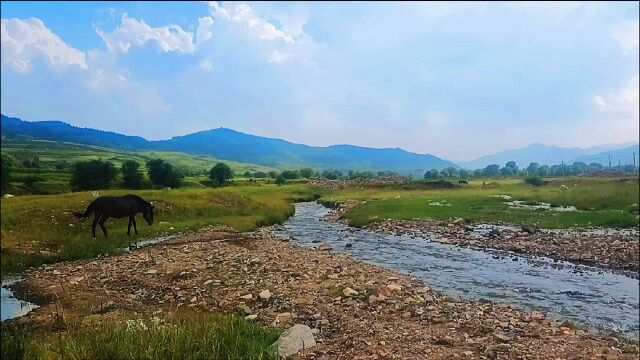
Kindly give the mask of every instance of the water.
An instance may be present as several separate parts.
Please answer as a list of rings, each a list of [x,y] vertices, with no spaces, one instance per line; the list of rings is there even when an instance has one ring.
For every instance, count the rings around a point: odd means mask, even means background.
[[[424,281],[438,291],[474,300],[485,300],[514,305],[523,309],[544,311],[560,319],[579,322],[599,329],[615,331],[637,338],[640,333],[638,314],[640,310],[638,280],[593,268],[577,267],[569,263],[559,263],[549,259],[536,258],[536,262],[530,262],[521,257],[513,262],[514,254],[502,259],[495,259],[491,253],[471,249],[439,244],[428,239],[380,234],[369,231],[354,230],[343,224],[320,221],[330,210],[314,202],[296,204],[296,214],[286,222],[278,235],[291,237],[294,243],[308,247],[317,247],[319,242],[332,244],[334,251],[347,253],[358,259],[374,264],[408,273]],[[346,243],[351,243],[353,247],[347,248]]]
[[[4,320],[15,318],[26,315],[28,313],[39,306],[28,302],[22,301],[14,297],[13,293],[7,288],[19,280],[16,278],[12,278],[2,282],[2,286],[0,289],[0,299],[1,297],[0,309],[1,321],[6,321]]]

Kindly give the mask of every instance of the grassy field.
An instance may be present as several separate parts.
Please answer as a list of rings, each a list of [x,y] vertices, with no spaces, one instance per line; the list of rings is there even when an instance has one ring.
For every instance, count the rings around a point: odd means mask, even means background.
[[[210,169],[219,161],[228,164],[237,175],[247,171],[254,172],[259,171],[268,172],[274,169],[262,166],[217,159],[207,156],[190,155],[177,152],[133,152],[100,147],[53,141],[3,139],[1,149],[2,153],[11,155],[17,159],[40,158],[40,168],[14,168],[11,194],[57,194],[66,193],[71,191],[69,183],[71,176],[71,170],[68,165],[80,161],[85,161],[99,158],[110,161],[119,169],[124,161],[131,160],[138,161],[143,169],[147,160],[156,159],[162,159],[173,165],[184,173],[201,173]],[[207,181],[206,176],[185,178],[185,187],[202,188],[207,187],[202,183]],[[121,187],[122,180],[119,176],[113,184],[113,188]],[[63,161],[67,161],[67,167],[62,169],[55,168]],[[149,182],[145,174],[145,182]],[[26,184],[30,179],[32,184]],[[33,182],[34,176],[38,181]]]
[[[420,186],[404,186],[382,188],[372,187],[346,189],[327,195],[322,199],[331,202],[339,202],[349,200],[368,201],[345,215],[356,226],[363,226],[372,222],[387,219],[402,219],[427,218],[445,221],[459,217],[467,218],[478,222],[537,225],[542,228],[602,227],[638,227],[637,213],[639,193],[638,177],[628,179],[590,178],[564,178],[552,179],[548,185],[537,187],[522,183],[522,179],[490,180],[469,181],[471,185],[456,189],[442,190],[420,189]],[[580,211],[566,212],[547,210],[513,209],[508,206],[503,198],[495,195],[509,195],[514,200],[520,200],[532,204],[539,202],[549,203],[553,206],[574,206]],[[561,190],[561,185],[565,185],[569,190]]]
[[[126,234],[127,219],[109,220],[106,225],[110,236],[106,240],[98,229],[96,241],[92,239],[90,233],[90,221],[81,224],[70,214],[71,210],[84,210],[93,199],[90,191],[66,194],[41,196],[35,195],[15,197],[1,200],[1,265],[2,276],[36,265],[76,259],[89,258],[116,250],[128,244],[128,238]],[[150,228],[139,215],[137,220],[141,239],[199,229],[208,225],[228,225],[242,231],[250,231],[259,226],[280,223],[293,214],[294,208],[292,204],[294,200],[311,199],[320,195],[320,191],[301,185],[278,186],[272,185],[259,185],[208,189],[145,190],[133,192],[156,205],[155,222]],[[124,190],[101,191],[99,195],[124,195],[133,191]]]
[[[3,325],[2,348],[2,359],[141,359],[277,359],[274,349],[269,347],[280,336],[280,331],[269,329],[235,316],[206,313],[184,313],[166,317],[146,319],[138,318],[122,320],[110,320],[92,324],[82,323],[72,325],[66,324],[67,330],[57,332],[29,331]]]

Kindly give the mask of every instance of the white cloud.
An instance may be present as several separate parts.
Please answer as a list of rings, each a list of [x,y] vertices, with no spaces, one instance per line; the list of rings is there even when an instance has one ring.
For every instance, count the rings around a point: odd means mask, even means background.
[[[224,19],[246,26],[252,35],[263,40],[281,40],[287,43],[294,43],[294,37],[290,34],[278,29],[272,24],[261,17],[255,14],[254,10],[247,4],[241,3],[232,8],[227,8],[220,5],[216,2],[208,2],[213,16],[218,16]]]
[[[212,33],[211,29],[213,26],[214,21],[212,17],[206,16],[208,17],[202,17],[198,19],[198,25],[195,36],[195,45],[196,47],[210,39],[212,37]]]
[[[636,21],[625,21],[620,23],[613,27],[611,31],[611,35],[616,42],[620,45],[624,53],[628,54],[638,50],[640,41],[639,38],[640,25],[639,21],[635,20]]]
[[[0,35],[1,39],[2,67],[9,66],[21,73],[26,73],[30,71],[34,60],[43,59],[54,67],[63,68],[76,65],[82,69],[87,69],[85,53],[69,46],[48,28],[44,24],[40,19],[30,18],[25,20],[17,19],[2,19]]]
[[[272,63],[284,63],[292,61],[293,57],[292,54],[288,53],[284,53],[282,52],[277,49],[275,49],[270,55],[267,60],[268,61]]]
[[[133,46],[142,46],[151,41],[156,42],[162,52],[170,52],[174,51],[187,54],[193,53],[196,48],[194,41],[194,34],[183,30],[179,25],[171,25],[155,28],[151,27],[143,21],[128,17],[126,13],[122,15],[121,26],[109,34],[101,30],[96,28],[96,32],[104,41],[109,51],[121,53],[126,53]],[[210,25],[207,25],[207,21],[200,22],[206,26],[200,32],[202,36],[211,36],[209,31]]]
[[[638,118],[640,104],[639,87],[639,75],[635,75],[629,82],[626,87],[617,92],[604,95],[598,95],[593,97],[593,100],[599,111],[622,115],[626,114]]]

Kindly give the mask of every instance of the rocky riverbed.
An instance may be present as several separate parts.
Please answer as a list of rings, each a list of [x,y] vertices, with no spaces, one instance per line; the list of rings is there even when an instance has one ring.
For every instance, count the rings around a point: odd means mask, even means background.
[[[437,292],[416,278],[355,260],[348,256],[298,247],[274,237],[269,227],[252,234],[214,230],[202,231],[169,240],[164,243],[99,259],[56,264],[25,271],[22,282],[13,288],[18,297],[38,303],[41,307],[13,322],[27,326],[51,329],[63,313],[67,322],[99,320],[105,317],[125,317],[134,314],[170,313],[177,308],[238,314],[268,326],[288,328],[294,324],[305,324],[314,329],[316,345],[294,356],[300,359],[392,359],[509,358],[546,359],[550,358],[581,359],[612,358],[637,359],[639,347],[628,340],[580,329],[547,317],[540,312],[525,312],[501,305],[463,301]]]
[[[390,219],[373,223],[366,227],[371,230],[388,234],[427,237],[438,243],[484,249],[492,249],[544,257],[613,270],[630,277],[639,278],[640,264],[640,242],[638,229],[622,230],[614,230],[608,229],[585,231],[555,230],[544,230],[528,227],[516,227],[481,224],[474,224],[470,221],[461,218],[450,222],[445,222],[426,219],[404,220],[394,220]],[[342,204],[327,216],[327,220],[348,223],[341,215],[358,205],[357,201]]]

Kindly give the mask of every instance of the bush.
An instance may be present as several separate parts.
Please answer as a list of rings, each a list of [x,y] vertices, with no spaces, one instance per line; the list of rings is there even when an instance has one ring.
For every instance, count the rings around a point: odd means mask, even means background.
[[[528,177],[524,179],[525,184],[526,183],[535,186],[542,186],[548,184],[548,182],[538,177]]]
[[[281,174],[277,176],[275,181],[277,185],[279,185],[280,186],[285,184],[287,180],[286,179],[282,174]]]
[[[99,160],[94,160],[77,162],[74,164],[72,177],[70,183],[73,188],[80,190],[95,190],[108,188],[116,175],[116,171],[115,167],[111,162]]]
[[[137,161],[129,160],[123,163],[121,168],[123,176],[123,182],[126,187],[134,189],[138,189],[142,187],[143,174],[139,170],[140,165]]]
[[[7,156],[3,154],[0,161],[0,190],[3,194],[8,188],[11,178],[11,167],[12,163],[11,159]]]
[[[209,174],[210,181],[214,187],[221,187],[225,185],[232,177],[233,179],[233,174],[229,166],[223,163],[219,163],[212,167]]]
[[[149,176],[153,184],[176,188],[182,186],[183,175],[170,164],[161,159],[149,160],[146,165],[148,170]]]

